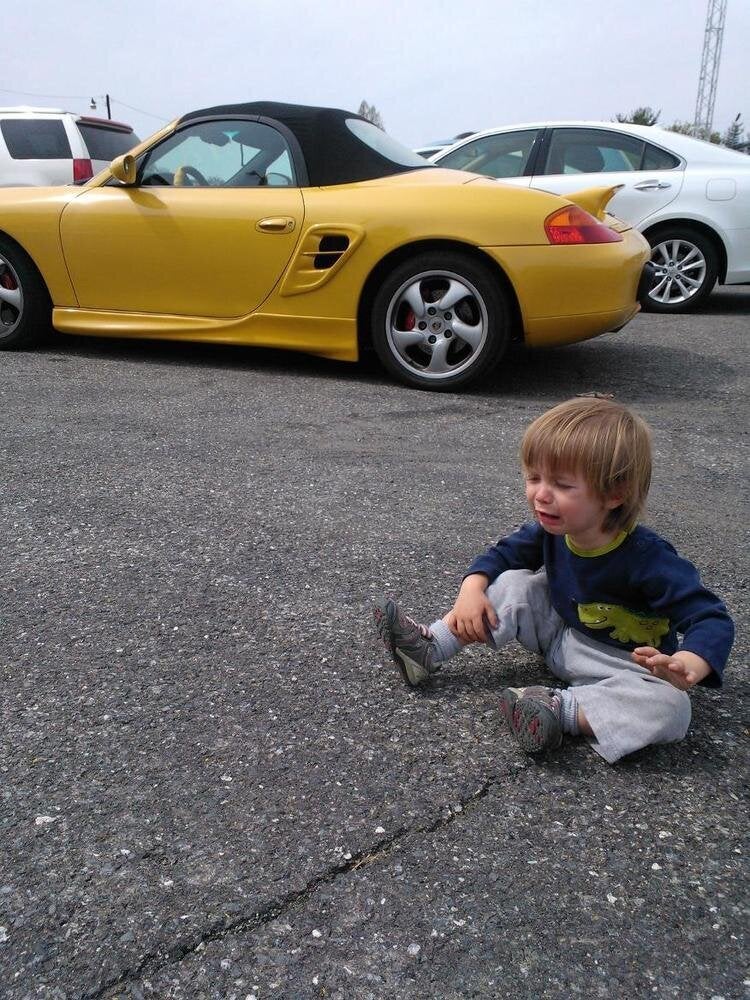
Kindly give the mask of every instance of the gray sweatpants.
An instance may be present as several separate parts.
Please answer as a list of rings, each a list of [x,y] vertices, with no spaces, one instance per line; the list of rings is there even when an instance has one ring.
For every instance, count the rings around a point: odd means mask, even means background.
[[[500,648],[515,638],[528,650],[542,654],[552,674],[576,688],[575,697],[595,735],[591,742],[592,747],[609,763],[648,745],[679,740],[686,735],[691,716],[689,695],[632,662],[629,653],[593,640],[566,625],[552,606],[544,569],[534,573],[528,570],[505,571],[488,587],[487,595],[498,615],[498,625],[490,634],[495,647]],[[446,660],[458,652],[464,645],[441,620],[430,626]]]

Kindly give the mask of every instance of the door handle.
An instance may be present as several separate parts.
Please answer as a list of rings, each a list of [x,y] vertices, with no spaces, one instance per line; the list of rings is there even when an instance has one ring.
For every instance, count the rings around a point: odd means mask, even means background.
[[[293,231],[295,227],[295,220],[289,217],[270,217],[259,220],[256,225],[256,230],[267,233],[289,233]]]
[[[645,191],[649,191],[665,189],[671,187],[671,183],[670,182],[655,180],[647,180],[634,185],[636,190]]]

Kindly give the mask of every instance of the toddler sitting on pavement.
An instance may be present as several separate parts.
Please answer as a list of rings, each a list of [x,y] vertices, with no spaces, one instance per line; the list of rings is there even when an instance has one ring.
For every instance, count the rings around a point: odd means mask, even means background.
[[[687,691],[697,684],[720,686],[735,631],[724,603],[702,585],[697,569],[656,533],[637,523],[646,501],[651,477],[651,437],[646,423],[622,405],[605,399],[577,398],[554,407],[531,424],[523,437],[521,456],[527,499],[535,519],[479,555],[468,569],[452,610],[428,627],[415,622],[392,600],[381,598],[374,611],[377,628],[407,685],[420,686],[447,660],[469,643],[482,642],[498,649],[514,639],[543,656],[551,672],[567,686],[506,688],[499,699],[502,717],[523,750],[532,754],[560,747],[565,734],[587,736],[594,750],[610,763],[648,745],[680,740],[685,736],[692,715]]]

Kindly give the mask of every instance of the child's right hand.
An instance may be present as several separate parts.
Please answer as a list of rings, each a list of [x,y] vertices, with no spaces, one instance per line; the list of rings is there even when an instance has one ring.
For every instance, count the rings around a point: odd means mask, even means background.
[[[449,611],[444,620],[453,633],[464,643],[481,642],[486,644],[488,637],[488,625],[493,629],[498,623],[496,612],[485,593],[489,580],[482,574],[475,574],[465,579],[453,608]]]

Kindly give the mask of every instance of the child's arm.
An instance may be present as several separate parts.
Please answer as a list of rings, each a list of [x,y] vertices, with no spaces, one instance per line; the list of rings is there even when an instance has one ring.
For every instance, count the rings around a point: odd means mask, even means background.
[[[483,573],[474,573],[464,578],[457,598],[453,607],[443,619],[453,633],[466,643],[487,641],[487,624],[494,628],[497,624],[497,616],[494,608],[485,595],[490,579]]]
[[[668,660],[676,659],[686,665],[684,673],[678,668],[665,678],[671,682],[682,673],[683,683],[676,685],[685,689],[697,683],[713,687],[721,687],[723,673],[734,638],[734,625],[724,603],[703,585],[696,567],[689,561],[679,556],[668,542],[656,536],[651,545],[644,546],[640,565],[641,578],[637,586],[651,612],[666,617],[675,631],[683,636],[680,647]],[[650,669],[648,663],[641,664]]]
[[[471,564],[464,578],[457,598],[452,609],[443,619],[454,634],[464,642],[488,642],[488,628],[495,628],[498,622],[495,610],[485,594],[490,583],[506,570],[524,568],[536,571],[543,563],[543,546],[544,530],[537,523],[528,523],[490,547]]]
[[[631,654],[633,660],[656,676],[667,681],[681,690],[688,690],[711,674],[712,669],[709,663],[698,655],[687,650],[679,650],[670,656],[659,652],[656,648],[649,646],[635,648]]]

